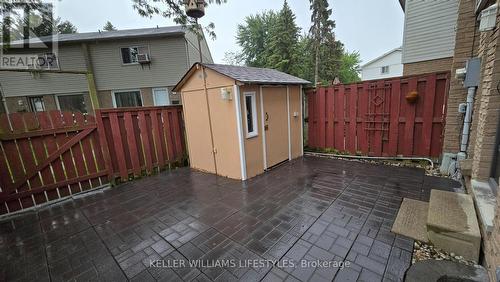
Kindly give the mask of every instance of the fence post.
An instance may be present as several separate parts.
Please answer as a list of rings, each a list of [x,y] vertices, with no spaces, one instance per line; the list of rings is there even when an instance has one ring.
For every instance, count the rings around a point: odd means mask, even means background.
[[[102,152],[108,176],[108,179],[113,186],[115,184],[114,173],[108,144],[105,131],[103,119],[101,110],[99,109],[95,109],[95,115],[97,128],[97,132],[99,136],[100,143]]]

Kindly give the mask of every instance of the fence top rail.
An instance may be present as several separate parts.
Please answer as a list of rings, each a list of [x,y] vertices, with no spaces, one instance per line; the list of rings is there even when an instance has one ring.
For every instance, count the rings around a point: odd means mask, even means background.
[[[137,112],[154,110],[171,109],[181,109],[183,105],[170,105],[166,106],[157,106],[137,107],[132,107],[112,108],[97,109],[94,111],[102,113],[100,114],[112,113],[133,112]]]
[[[439,79],[443,79],[449,77],[451,71],[441,71],[443,72],[427,73],[419,74],[415,75],[411,75],[396,77],[391,77],[379,79],[359,81],[351,83],[343,84],[344,83],[339,84],[323,86],[316,87],[312,87],[304,88],[304,91],[308,92],[312,92],[316,89],[323,88],[338,88],[342,86],[347,87],[351,87],[355,85],[371,84],[376,83],[383,81],[389,83],[396,80],[405,81],[412,79],[423,79],[428,76],[435,75]]]

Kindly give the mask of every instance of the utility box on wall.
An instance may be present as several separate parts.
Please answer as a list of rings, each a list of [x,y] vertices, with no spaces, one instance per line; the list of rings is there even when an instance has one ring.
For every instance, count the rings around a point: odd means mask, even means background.
[[[203,171],[235,179],[245,180],[262,173],[267,169],[282,162],[303,156],[302,101],[302,85],[310,83],[308,81],[271,69],[195,63],[174,88],[175,92],[181,93],[188,149],[191,167]]]

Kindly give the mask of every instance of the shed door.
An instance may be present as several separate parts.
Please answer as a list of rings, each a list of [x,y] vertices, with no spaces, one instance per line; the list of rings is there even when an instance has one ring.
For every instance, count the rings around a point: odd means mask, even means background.
[[[264,105],[265,123],[266,149],[267,167],[273,166],[281,162],[288,160],[288,130],[287,107],[287,103],[286,88],[263,88],[263,97]]]

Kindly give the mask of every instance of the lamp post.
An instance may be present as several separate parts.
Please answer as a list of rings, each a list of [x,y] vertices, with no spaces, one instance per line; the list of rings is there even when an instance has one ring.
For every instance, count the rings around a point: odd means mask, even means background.
[[[205,1],[203,0],[185,0],[185,8],[187,16],[194,18],[196,23],[196,28],[198,31],[197,37],[198,41],[199,60],[201,64],[203,62],[201,46],[201,34],[202,30],[200,25],[197,20],[205,15]]]

